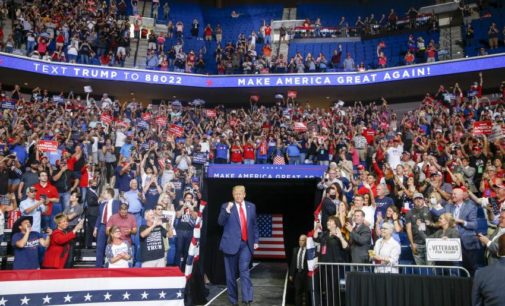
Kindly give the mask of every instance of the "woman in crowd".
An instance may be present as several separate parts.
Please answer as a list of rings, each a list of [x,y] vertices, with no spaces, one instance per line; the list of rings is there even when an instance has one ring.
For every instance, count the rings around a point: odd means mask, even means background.
[[[370,258],[378,267],[375,268],[375,272],[380,273],[398,273],[398,268],[393,267],[398,264],[398,262],[401,252],[401,248],[400,244],[397,240],[392,237],[395,230],[394,226],[390,223],[384,222],[380,228],[381,235],[380,233],[381,238],[375,243],[374,250],[370,252]]]
[[[106,247],[105,254],[108,268],[127,268],[131,266],[132,262],[132,249],[130,245],[126,242],[121,239],[121,229],[117,226],[112,226],[109,233],[108,243]]]
[[[319,262],[334,263],[340,263],[349,262],[349,244],[341,230],[342,227],[338,218],[334,216],[329,216],[327,223],[327,229],[320,234],[320,224],[317,223],[314,232],[314,241],[320,243]],[[338,273],[339,270],[330,266],[325,266],[319,271],[320,283],[322,288],[323,295],[322,299],[328,301],[335,301],[335,294],[333,288],[330,288],[330,279],[335,280],[335,282],[343,276]]]
[[[455,220],[451,213],[443,213],[439,218],[438,223],[440,227],[440,229],[435,232],[435,233],[431,235],[431,238],[459,238],[460,236],[458,231],[455,225],[456,225]]]
[[[393,230],[392,235],[395,240],[400,244],[400,238],[399,234],[403,231],[403,223],[401,219],[400,220],[400,215],[396,206],[389,206],[386,210],[386,214],[384,219],[381,214],[378,214],[376,219],[375,226],[375,231],[376,237],[381,237],[382,229],[384,224],[389,224],[393,225]]]
[[[64,269],[70,252],[72,240],[76,239],[76,234],[83,228],[84,220],[80,220],[71,231],[67,232],[67,228],[69,227],[69,220],[66,214],[61,213],[56,215],[54,219],[57,227],[52,234],[49,246],[46,252],[42,263],[42,267],[48,269]]]

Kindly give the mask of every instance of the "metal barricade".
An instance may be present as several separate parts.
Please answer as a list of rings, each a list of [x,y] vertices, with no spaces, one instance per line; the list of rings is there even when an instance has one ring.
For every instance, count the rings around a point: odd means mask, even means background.
[[[441,276],[458,277],[470,277],[470,273],[465,268],[457,266],[409,265],[385,265],[371,264],[349,263],[338,263],[320,262],[316,264],[316,271],[311,279],[311,297],[313,306],[339,306],[344,305],[345,301],[344,295],[346,288],[346,276],[348,272],[386,273],[391,273],[407,275]]]

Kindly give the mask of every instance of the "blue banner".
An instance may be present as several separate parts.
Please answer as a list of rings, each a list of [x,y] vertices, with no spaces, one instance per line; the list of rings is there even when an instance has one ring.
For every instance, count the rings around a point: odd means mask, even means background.
[[[222,179],[302,179],[321,178],[326,170],[328,166],[312,165],[282,165],[260,164],[254,165],[212,164],[208,166],[207,174],[207,178]]]
[[[501,68],[505,67],[505,54],[493,55],[445,61],[427,64],[423,64],[357,72],[333,73],[289,74],[245,75],[222,76],[218,75],[201,75],[111,67],[83,65],[77,64],[49,62],[24,57],[0,53],[0,67],[53,76],[58,76],[91,79],[119,81],[176,86],[182,86],[206,88],[237,88],[288,87],[335,86],[370,84],[431,77]]]
[[[16,101],[3,101],[1,104],[1,108],[4,109],[15,110],[16,108]]]

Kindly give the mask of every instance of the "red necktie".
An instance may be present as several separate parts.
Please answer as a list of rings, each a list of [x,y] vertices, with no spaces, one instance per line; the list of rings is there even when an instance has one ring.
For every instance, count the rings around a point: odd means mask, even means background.
[[[107,224],[108,218],[108,202],[106,202],[105,206],[104,204],[103,217],[102,222],[103,224]]]
[[[247,223],[245,215],[245,212],[242,204],[238,204],[240,205],[240,212],[241,230],[242,241],[247,241]]]

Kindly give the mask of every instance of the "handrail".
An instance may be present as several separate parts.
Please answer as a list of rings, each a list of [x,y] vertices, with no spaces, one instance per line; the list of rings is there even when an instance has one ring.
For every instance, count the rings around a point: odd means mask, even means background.
[[[316,268],[320,265],[337,266],[350,267],[348,266],[363,267],[363,268],[367,267],[371,268],[369,272],[374,272],[374,269],[378,267],[387,267],[393,269],[393,268],[402,269],[414,269],[427,269],[431,270],[436,269],[441,269],[439,270],[448,269],[459,270],[466,274],[466,277],[470,277],[470,272],[466,268],[458,266],[424,265],[403,264],[393,265],[382,265],[370,263],[345,263],[323,262],[316,262]]]

